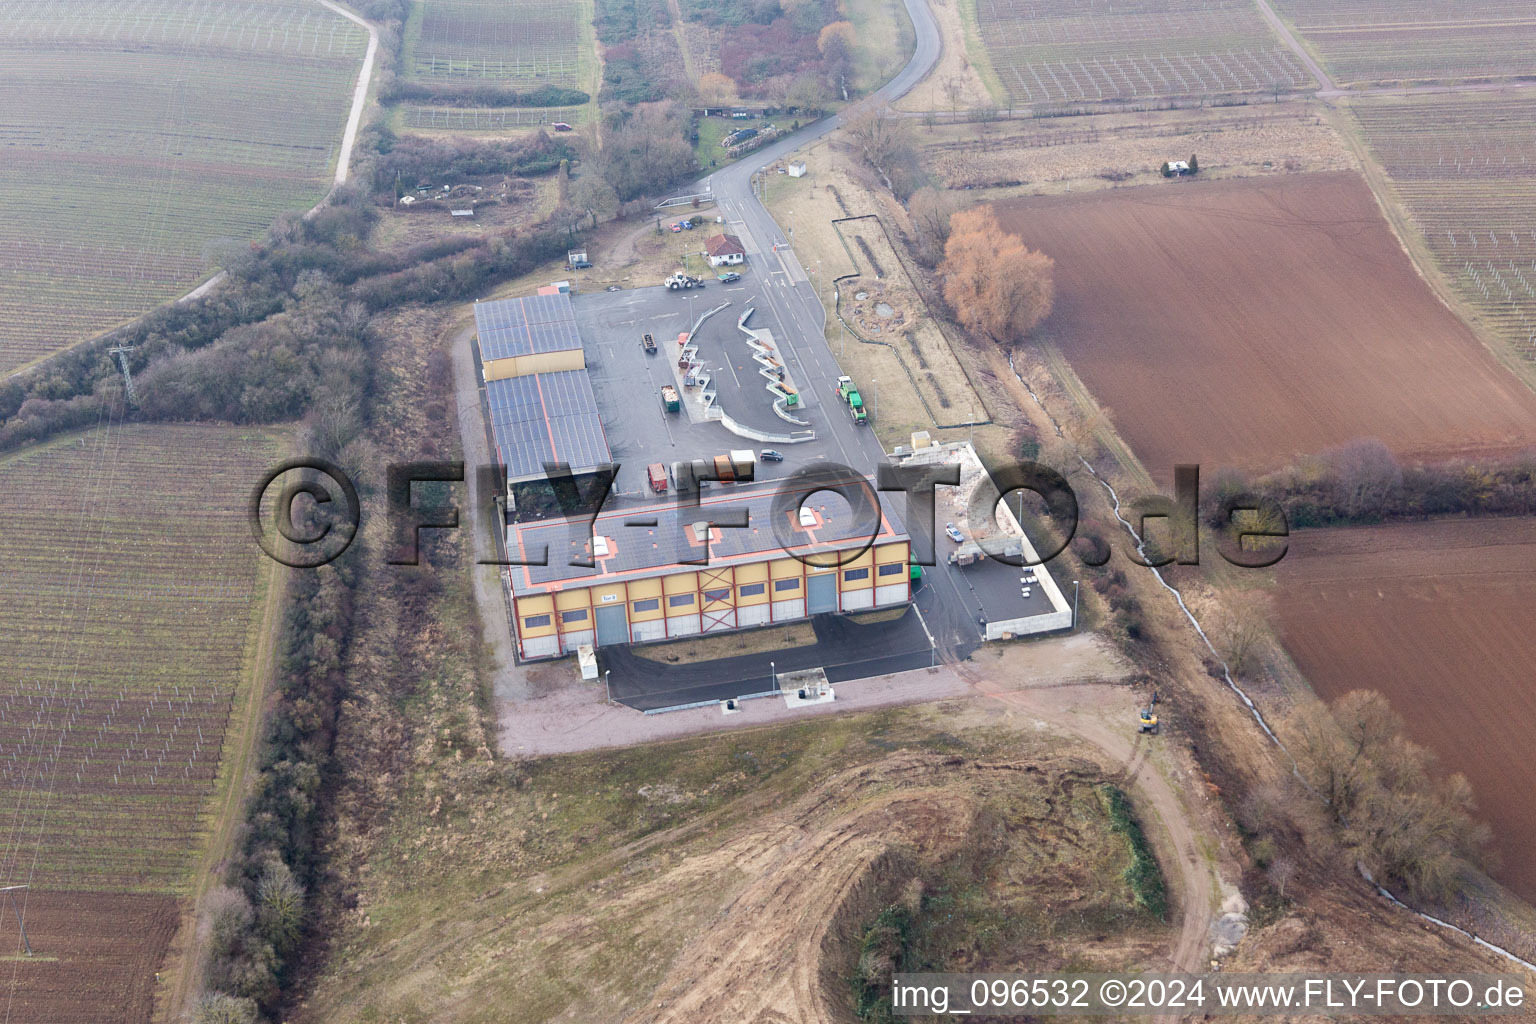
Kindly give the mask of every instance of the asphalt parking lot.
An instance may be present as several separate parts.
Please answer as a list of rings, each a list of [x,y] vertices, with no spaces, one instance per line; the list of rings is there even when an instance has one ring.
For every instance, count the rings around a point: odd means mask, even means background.
[[[811,619],[817,642],[813,645],[689,664],[672,664],[665,662],[666,645],[619,645],[600,649],[599,665],[608,672],[609,691],[614,699],[641,712],[762,693],[775,689],[776,675],[807,669],[822,668],[832,683],[928,667],[936,663],[937,655],[915,611],[890,621],[861,623],[842,615],[820,614]],[[960,656],[968,655],[979,643],[972,643]]]
[[[648,464],[711,458],[734,449],[775,449],[787,456],[783,462],[758,462],[758,479],[779,479],[810,462],[831,460],[850,465],[872,478],[875,472],[866,448],[873,439],[870,429],[853,423],[835,400],[831,380],[809,380],[795,368],[794,346],[806,340],[792,337],[768,304],[755,301],[766,286],[746,268],[739,283],[673,292],[659,287],[572,296],[601,420],[614,460],[622,465],[615,483],[614,501],[651,499],[645,475]],[[803,429],[781,419],[771,409],[772,399],[736,321],[749,307],[755,310],[748,326],[771,332],[803,397],[804,409],[796,415],[808,421],[816,439],[796,444],[764,442],[739,436],[717,421],[706,421],[686,408],[693,397],[681,389],[685,410],[671,415],[664,411],[659,392],[663,385],[676,383],[677,339],[701,314],[727,301],[731,304],[705,322],[698,333],[699,358],[710,369],[718,386],[719,405],[734,419],[755,429],[784,434]],[[647,356],[640,341],[647,332],[657,340],[658,353]]]

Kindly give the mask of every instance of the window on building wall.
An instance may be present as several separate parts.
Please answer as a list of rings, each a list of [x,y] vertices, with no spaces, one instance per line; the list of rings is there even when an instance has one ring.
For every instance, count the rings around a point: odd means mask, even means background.
[[[762,583],[754,583],[752,584],[744,584],[739,589],[740,596],[747,597],[760,595],[766,593],[766,584]]]
[[[882,565],[878,567],[878,575],[883,576],[888,576],[900,574],[907,567],[901,563],[892,563],[890,564]]]
[[[844,582],[850,582],[869,578],[869,567],[844,570]]]
[[[800,579],[798,578],[776,580],[774,586],[775,592],[792,591],[800,589]]]
[[[730,588],[719,589],[705,590],[703,593],[707,602],[722,602],[729,601],[731,594]]]
[[[690,593],[669,596],[668,603],[670,607],[681,607],[692,606],[694,603],[694,595]]]
[[[550,625],[552,620],[549,614],[528,616],[523,619],[524,627],[530,629],[546,627]]]
[[[565,611],[561,613],[562,622],[567,624],[587,621],[588,613],[586,609],[573,610]]]
[[[661,600],[657,599],[644,599],[633,601],[633,610],[636,612],[645,612],[659,609]]]

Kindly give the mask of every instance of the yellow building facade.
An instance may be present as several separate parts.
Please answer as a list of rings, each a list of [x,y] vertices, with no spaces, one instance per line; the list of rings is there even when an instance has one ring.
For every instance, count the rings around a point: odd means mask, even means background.
[[[857,554],[849,550],[847,564],[819,567],[777,551],[715,560],[707,567],[672,566],[665,573],[653,568],[543,584],[535,592],[513,587],[514,628],[520,660],[557,657],[585,644],[643,643],[804,619],[816,614],[861,611],[900,605],[910,601],[909,544],[904,538],[872,544]]]

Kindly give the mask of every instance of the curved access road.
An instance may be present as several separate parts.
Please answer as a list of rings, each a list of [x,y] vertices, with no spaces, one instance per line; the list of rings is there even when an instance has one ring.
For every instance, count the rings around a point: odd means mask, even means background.
[[[752,179],[756,171],[840,127],[848,117],[845,112],[830,116],[807,126],[698,181],[688,192],[712,191],[722,214],[733,224],[744,227],[759,250],[770,251],[778,245],[785,264],[801,272],[792,275],[799,282],[806,278],[792,251],[784,247],[785,237],[753,192]],[[925,0],[903,0],[915,30],[916,48],[906,66],[891,80],[852,109],[876,107],[893,102],[909,91],[930,72],[938,60],[941,50],[941,32]],[[754,251],[747,237],[742,236],[750,257]]]
[[[750,279],[755,291],[744,304],[773,313],[785,336],[774,335],[797,382],[814,427],[830,436],[833,459],[870,477],[887,458],[875,431],[824,430],[825,417],[844,415],[832,401],[832,384],[842,372],[824,334],[826,317],[818,286],[825,292],[833,283],[809,276],[786,237],[753,190],[755,172],[839,128],[849,117],[846,111],[815,122],[686,187],[681,194],[711,192],[729,230],[740,237],[752,269]],[[974,645],[980,639],[975,598],[954,574],[939,566],[917,602],[935,646],[945,650]],[[901,97],[933,70],[942,48],[940,31],[926,0],[903,0],[915,30],[915,51],[900,73],[852,109],[877,109]],[[859,382],[876,420],[880,414],[880,388],[877,379]]]
[[[369,38],[364,59],[353,94],[353,98],[338,157],[334,180],[336,185],[345,184],[349,173],[351,154],[360,125],[378,49],[379,38],[377,29],[365,19],[330,0],[317,0],[324,7],[364,28]]]

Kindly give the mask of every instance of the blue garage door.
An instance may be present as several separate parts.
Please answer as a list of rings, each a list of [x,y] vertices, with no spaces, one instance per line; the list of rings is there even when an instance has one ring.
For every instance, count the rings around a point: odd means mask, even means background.
[[[807,578],[807,588],[808,599],[807,614],[813,614],[838,611],[837,592],[836,588],[837,578],[835,571]]]
[[[630,641],[624,605],[616,605],[611,607],[599,607],[595,609],[596,644],[600,646],[626,643]]]

